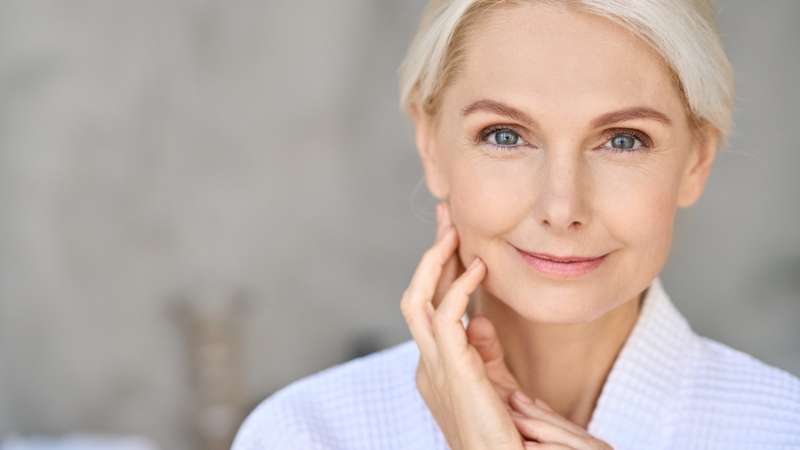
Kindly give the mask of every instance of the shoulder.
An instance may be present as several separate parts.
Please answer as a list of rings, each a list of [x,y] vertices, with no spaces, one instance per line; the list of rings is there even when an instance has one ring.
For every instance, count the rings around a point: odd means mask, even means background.
[[[753,400],[761,400],[774,402],[778,405],[794,406],[795,413],[800,412],[800,379],[780,369],[770,366],[747,354],[733,349],[725,345],[710,339],[700,337],[699,341],[701,350],[700,354],[701,358],[695,362],[698,371],[703,375],[702,379],[707,382],[712,382],[734,394],[744,396]]]
[[[698,435],[686,434],[686,439],[696,442],[706,439],[718,443],[728,442],[734,448],[751,445],[761,448],[783,448],[800,446],[800,380],[787,372],[763,363],[751,356],[709,339],[699,337],[687,368],[690,376],[684,380],[681,412],[677,420],[685,425],[679,428],[697,430]]]
[[[326,370],[292,384],[266,400],[253,411],[239,430],[233,446],[233,450],[251,450],[272,448],[293,449],[425,448],[431,446],[419,441],[435,439],[436,426],[416,388],[415,375],[419,352],[413,341]]]

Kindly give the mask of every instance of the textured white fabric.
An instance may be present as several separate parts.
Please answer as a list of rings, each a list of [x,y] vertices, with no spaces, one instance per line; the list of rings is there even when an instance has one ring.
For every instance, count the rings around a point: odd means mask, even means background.
[[[656,279],[649,289],[638,321],[615,363],[604,386],[589,427],[591,433],[612,445],[616,450],[769,449],[800,449],[800,380],[781,370],[767,366],[751,357],[693,333],[671,302]],[[414,378],[419,353],[413,341],[327,370],[290,385],[262,403],[242,425],[232,450],[295,449],[369,449],[446,450],[447,444],[416,388]]]

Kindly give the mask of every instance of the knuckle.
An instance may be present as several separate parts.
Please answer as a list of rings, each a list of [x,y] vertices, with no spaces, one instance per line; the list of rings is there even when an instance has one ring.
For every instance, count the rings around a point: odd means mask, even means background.
[[[421,262],[427,262],[431,260],[435,260],[436,259],[438,255],[437,248],[438,247],[434,246],[425,251],[421,260]]]
[[[404,315],[405,317],[406,323],[410,330],[417,326],[418,323],[416,317],[412,314],[408,313],[410,314]]]
[[[402,299],[400,303],[400,308],[403,315],[407,318],[411,311],[412,306],[411,305],[412,301],[410,295],[407,290],[403,295]]]
[[[407,290],[403,295],[402,299],[400,303],[400,308],[402,313],[407,320],[413,317],[419,302],[420,298],[419,294],[413,291]]]

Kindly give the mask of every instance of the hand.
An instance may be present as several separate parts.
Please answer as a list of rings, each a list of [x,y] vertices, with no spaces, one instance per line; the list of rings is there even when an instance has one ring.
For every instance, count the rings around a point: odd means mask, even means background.
[[[510,408],[510,413],[520,434],[525,438],[524,448],[571,450],[614,450],[608,444],[590,435],[586,430],[554,412],[552,408],[539,398],[533,401],[522,392],[516,379],[511,373],[504,360],[504,352],[492,323],[486,317],[477,316],[471,319],[467,332],[469,341],[478,351],[483,359],[487,376],[493,384],[497,393]]]
[[[487,365],[476,347],[470,343],[461,321],[471,294],[486,276],[486,266],[477,258],[460,276],[457,259],[458,235],[451,222],[447,204],[440,204],[437,210],[437,242],[424,255],[401,302],[401,308],[414,338],[420,350],[420,359],[417,372],[417,385],[422,396],[452,449],[457,450],[489,449],[494,450],[523,450],[522,438],[510,414],[510,409],[501,398],[486,373],[496,369],[497,364],[490,361]],[[470,324],[471,333],[478,344],[490,357],[496,339],[485,341],[486,322],[479,320],[477,325]]]
[[[543,401],[539,399],[533,401],[520,391],[515,391],[509,400],[514,410],[511,414],[519,432],[526,438],[525,449],[554,450],[613,450],[610,445],[592,436],[584,429],[556,413]]]

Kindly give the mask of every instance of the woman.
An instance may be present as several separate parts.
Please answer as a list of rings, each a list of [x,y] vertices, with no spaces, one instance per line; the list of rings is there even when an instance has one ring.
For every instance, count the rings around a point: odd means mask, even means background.
[[[259,406],[239,432],[235,450],[271,448],[401,449],[613,449],[800,448],[800,380],[739,352],[694,334],[663,291],[657,277],[668,255],[675,209],[691,205],[700,196],[716,153],[728,135],[732,121],[733,79],[715,24],[711,0],[565,0],[559,1],[443,0],[430,4],[406,62],[401,89],[403,107],[414,120],[417,144],[430,190],[439,199],[437,240],[421,262],[400,304],[415,341],[329,370],[288,387]]]

